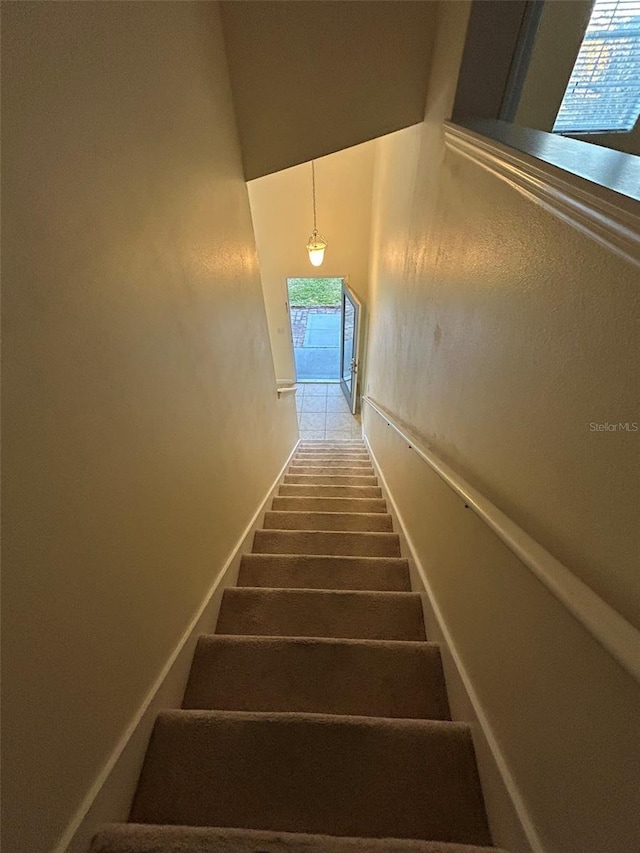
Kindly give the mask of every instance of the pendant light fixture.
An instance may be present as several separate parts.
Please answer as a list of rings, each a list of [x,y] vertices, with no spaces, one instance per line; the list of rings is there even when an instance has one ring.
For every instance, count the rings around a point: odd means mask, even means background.
[[[317,227],[316,204],[315,171],[315,164],[313,159],[311,163],[312,169],[312,183],[313,205],[313,231],[306,246],[309,256],[310,261],[313,266],[318,267],[323,263],[325,251],[328,245],[326,239],[318,233]]]

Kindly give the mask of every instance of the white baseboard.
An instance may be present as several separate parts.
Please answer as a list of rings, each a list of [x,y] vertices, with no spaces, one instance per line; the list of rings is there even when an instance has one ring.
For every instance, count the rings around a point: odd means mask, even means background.
[[[490,722],[465,668],[430,585],[427,574],[418,556],[383,472],[362,425],[363,436],[394,522],[394,529],[399,535],[402,554],[409,562],[412,590],[423,592],[422,598],[427,636],[440,644],[452,719],[470,724],[490,827],[495,845],[507,848],[512,853],[550,853],[544,847],[492,729]]]
[[[170,655],[165,665],[122,735],[54,849],[52,853],[85,853],[98,826],[105,823],[126,821],[155,718],[160,710],[180,707],[196,643],[200,635],[214,630],[224,589],[236,584],[242,554],[250,551],[254,532],[262,526],[265,512],[299,444],[298,440],[277,477],[210,587],[200,607]]]

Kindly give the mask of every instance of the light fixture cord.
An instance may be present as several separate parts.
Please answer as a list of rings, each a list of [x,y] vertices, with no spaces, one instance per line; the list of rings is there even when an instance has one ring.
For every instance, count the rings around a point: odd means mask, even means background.
[[[314,234],[317,233],[317,227],[316,204],[316,197],[315,174],[315,163],[312,159],[312,186],[313,208]]]

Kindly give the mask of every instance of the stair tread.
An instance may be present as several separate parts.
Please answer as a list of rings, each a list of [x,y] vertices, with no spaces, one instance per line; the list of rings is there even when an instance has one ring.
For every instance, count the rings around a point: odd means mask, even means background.
[[[262,851],[270,853],[506,853],[496,848],[483,846],[451,844],[443,842],[423,841],[412,839],[362,838],[227,828],[180,826],[129,823],[125,824],[114,824],[100,829],[93,840],[90,853],[258,853]]]
[[[326,473],[334,475],[372,476],[373,468],[371,464],[361,466],[345,465],[309,464],[292,462],[288,469],[289,473],[296,473],[301,474],[305,473],[316,474],[322,474]]]
[[[304,439],[300,441],[298,447],[324,447],[328,446],[347,447],[359,447],[366,448],[365,442],[361,439],[355,439],[343,439],[339,440],[329,439]]]
[[[312,462],[325,462],[330,464],[345,461],[356,463],[358,466],[362,465],[366,466],[371,465],[371,459],[368,454],[362,453],[334,453],[300,453],[293,455],[292,462],[299,462],[308,460]]]
[[[244,554],[241,561],[237,586],[304,588],[385,591],[410,591],[408,560],[400,557],[358,557],[296,554]]]
[[[450,719],[438,644],[422,642],[379,641],[356,639],[206,635],[199,638],[183,702],[183,708],[202,709],[307,712],[362,716],[416,718],[446,720]]]
[[[309,461],[313,463],[338,463],[345,461],[355,463],[359,466],[371,466],[371,457],[364,453],[324,452],[322,453],[301,453],[295,454],[292,458],[292,462],[298,462]]]
[[[421,598],[418,593],[395,591],[371,591],[288,589],[236,587],[226,589],[223,596],[215,634],[233,634],[281,636],[354,638],[394,640],[426,640]]]
[[[340,556],[400,556],[399,534],[391,532],[367,531],[301,530],[261,529],[254,533],[253,553],[287,553],[322,554]]]
[[[490,843],[469,727],[461,723],[316,714],[181,710],[161,712],[156,719],[131,811],[132,822],[214,825],[358,836],[418,838],[481,844]]]
[[[321,484],[292,484],[284,483],[279,486],[278,491],[278,496],[285,496],[354,497],[382,498],[382,491],[380,487],[375,485],[342,485],[333,483]]]
[[[363,532],[392,532],[392,522],[391,515],[387,513],[371,513],[365,512],[357,513],[345,511],[307,510],[272,510],[265,512],[263,528],[271,530],[277,529],[296,530]]]
[[[318,443],[314,445],[308,445],[300,446],[297,452],[331,452],[335,451],[340,452],[348,452],[355,451],[365,453],[369,452],[364,444],[352,444],[340,442],[334,443],[327,442],[325,443]]]
[[[294,454],[293,458],[326,459],[356,459],[366,461],[371,459],[370,455],[365,450],[342,450],[328,451],[324,450],[305,450],[299,451]]]
[[[387,509],[386,501],[381,498],[369,498],[347,497],[343,498],[330,496],[325,497],[299,496],[277,496],[273,498],[271,509],[279,511],[308,511],[386,513]]]
[[[378,486],[377,476],[365,475],[319,474],[293,474],[285,473],[284,478],[284,484],[315,485],[337,485],[372,486]]]

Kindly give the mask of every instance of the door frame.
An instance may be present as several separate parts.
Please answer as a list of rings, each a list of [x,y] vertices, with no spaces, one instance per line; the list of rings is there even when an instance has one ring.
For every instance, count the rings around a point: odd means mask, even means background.
[[[293,382],[298,382],[312,384],[332,384],[341,382],[342,360],[342,349],[343,309],[343,299],[342,295],[345,284],[348,288],[349,275],[333,275],[329,276],[321,275],[302,275],[286,275],[284,279],[285,309],[289,333],[290,355],[294,378]],[[338,374],[335,379],[321,379],[313,380],[305,379],[299,380],[297,374],[297,368],[295,358],[295,350],[291,314],[291,307],[288,280],[292,278],[312,279],[315,278],[329,278],[341,280],[341,293],[338,305],[340,312],[340,351],[339,356],[340,360]]]
[[[342,280],[342,285],[340,309],[341,316],[340,351],[339,378],[340,386],[350,407],[352,414],[356,414],[358,399],[359,370],[360,362],[360,349],[362,310],[362,302],[349,286],[348,277],[344,276]],[[351,388],[350,391],[343,377],[344,344],[345,338],[345,299],[349,299],[354,309],[354,332],[351,365]]]

